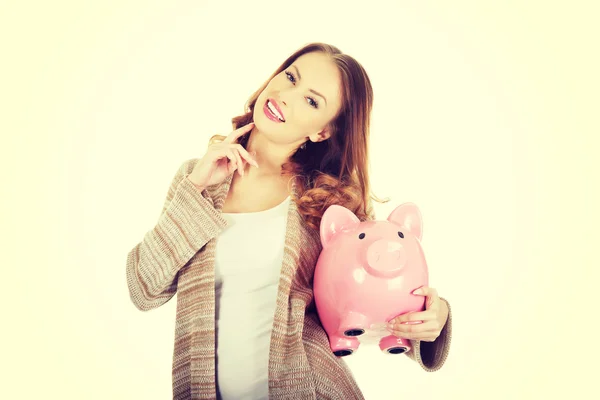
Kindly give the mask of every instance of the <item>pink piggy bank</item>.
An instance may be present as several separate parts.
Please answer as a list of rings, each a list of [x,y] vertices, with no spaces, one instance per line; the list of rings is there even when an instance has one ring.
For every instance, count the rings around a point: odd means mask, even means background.
[[[383,329],[375,330],[375,326],[384,326],[391,319],[401,314],[425,309],[425,297],[411,294],[414,290],[422,286],[428,286],[428,269],[420,242],[422,235],[422,220],[418,207],[410,202],[397,207],[386,220],[360,222],[354,213],[342,206],[332,205],[324,213],[320,226],[322,249],[315,268],[313,287],[316,306],[322,324],[328,336],[331,348],[336,356],[348,356],[359,348],[359,337],[369,331],[379,339],[379,346],[382,351],[392,354],[400,354],[410,350],[410,341],[395,336]]]

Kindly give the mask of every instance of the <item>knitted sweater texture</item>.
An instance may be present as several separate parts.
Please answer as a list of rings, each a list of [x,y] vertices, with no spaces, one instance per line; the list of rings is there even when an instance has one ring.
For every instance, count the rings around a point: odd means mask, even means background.
[[[146,311],[154,309],[164,304],[177,294],[172,373],[173,399],[216,399],[215,358],[215,283],[214,269],[216,240],[227,223],[220,213],[231,185],[232,175],[220,184],[200,190],[187,178],[199,159],[195,158],[184,161],[171,182],[158,222],[128,254],[126,264],[126,277],[131,300],[139,310]],[[364,398],[343,358],[336,357],[331,351],[326,333],[320,323],[313,301],[312,277],[321,248],[319,233],[304,223],[295,203],[291,200],[288,214],[283,263],[279,283],[269,354],[269,398],[274,399],[331,399],[348,400]],[[435,371],[442,367],[448,355],[451,339],[452,313],[436,342],[411,341],[413,349],[405,354],[426,371]],[[292,182],[292,193],[297,196],[297,186]]]

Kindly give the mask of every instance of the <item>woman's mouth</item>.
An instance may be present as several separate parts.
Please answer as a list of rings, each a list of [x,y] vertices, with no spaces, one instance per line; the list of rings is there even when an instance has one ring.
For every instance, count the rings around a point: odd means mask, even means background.
[[[285,120],[283,114],[282,114],[274,101],[270,99],[268,99],[265,104],[263,108],[265,115],[271,120],[275,122],[285,122]]]

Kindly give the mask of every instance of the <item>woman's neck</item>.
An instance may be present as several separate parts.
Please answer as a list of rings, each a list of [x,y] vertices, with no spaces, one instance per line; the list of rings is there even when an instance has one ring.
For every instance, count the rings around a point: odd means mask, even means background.
[[[250,133],[246,149],[250,154],[254,156],[260,168],[249,167],[245,172],[250,176],[271,176],[280,175],[282,170],[282,165],[287,162],[293,150],[280,146],[269,141],[254,127]]]

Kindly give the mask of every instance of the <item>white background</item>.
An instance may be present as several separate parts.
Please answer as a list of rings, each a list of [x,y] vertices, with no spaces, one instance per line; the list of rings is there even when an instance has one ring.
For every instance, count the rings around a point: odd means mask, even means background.
[[[375,92],[371,146],[372,183],[375,194],[392,200],[375,208],[380,219],[406,200],[419,204],[424,220],[423,244],[430,268],[431,285],[452,304],[454,334],[449,358],[441,370],[428,374],[405,356],[386,356],[368,345],[346,359],[367,399],[523,399],[559,397],[595,390],[597,303],[598,176],[598,61],[594,11],[580,2],[508,2],[472,1],[439,2],[327,1],[275,2],[123,1],[4,2],[0,4],[0,132],[2,136],[2,313],[2,398],[121,399],[170,399],[175,300],[146,314],[137,310],[129,300],[125,277],[126,255],[156,223],[171,179],[183,160],[203,155],[210,135],[230,133],[232,116],[242,114],[245,101],[290,53],[313,40],[331,43],[358,59],[369,73]]]

